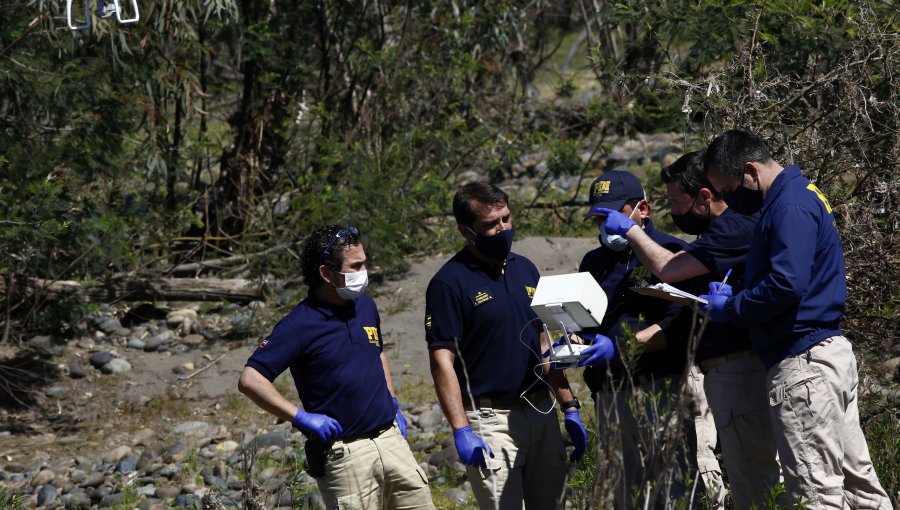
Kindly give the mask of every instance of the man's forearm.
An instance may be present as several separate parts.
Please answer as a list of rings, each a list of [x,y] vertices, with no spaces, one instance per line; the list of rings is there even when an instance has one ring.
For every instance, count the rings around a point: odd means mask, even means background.
[[[667,265],[675,255],[675,254],[655,242],[640,228],[632,228],[625,234],[635,254],[643,265],[649,269],[652,273],[662,280],[667,281],[662,276]]]
[[[452,430],[456,430],[469,424],[462,401],[462,396],[459,382],[453,367],[454,353],[442,349],[430,352],[430,358],[431,370],[437,396],[444,414],[447,418]]]
[[[298,406],[290,402],[282,395],[278,391],[273,384],[255,369],[249,366],[244,368],[240,377],[238,387],[240,392],[244,394],[254,402],[257,406],[279,418],[288,421],[292,420],[297,411]]]

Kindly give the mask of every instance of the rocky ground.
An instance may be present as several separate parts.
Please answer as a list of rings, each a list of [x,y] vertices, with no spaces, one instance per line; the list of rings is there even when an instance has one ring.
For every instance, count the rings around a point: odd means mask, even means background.
[[[0,484],[9,492],[24,496],[26,506],[42,508],[165,508],[201,505],[241,506],[248,500],[259,502],[258,508],[313,506],[321,503],[313,480],[294,467],[302,456],[302,435],[257,409],[235,389],[239,372],[258,341],[280,315],[272,305],[259,302],[248,305],[193,303],[120,304],[103,307],[84,321],[76,338],[34,337],[25,346],[32,355],[15,359],[21,386],[18,409],[0,411],[5,426],[0,433]],[[424,339],[424,289],[433,272],[450,256],[445,254],[414,263],[403,279],[385,282],[372,290],[382,314],[383,334],[393,373],[410,426],[410,444],[431,478],[437,500],[443,506],[463,505],[472,498],[431,385]],[[544,274],[576,271],[581,255],[597,243],[596,239],[530,238],[516,242],[513,249],[530,257]],[[276,382],[284,394],[297,397],[288,373]],[[255,452],[254,466],[247,468],[248,452]]]

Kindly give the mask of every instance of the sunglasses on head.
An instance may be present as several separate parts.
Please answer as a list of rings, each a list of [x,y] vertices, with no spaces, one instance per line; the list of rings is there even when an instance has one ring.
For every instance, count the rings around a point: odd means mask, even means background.
[[[320,262],[323,262],[335,244],[339,240],[347,240],[351,236],[358,236],[359,232],[357,228],[349,226],[338,231],[331,239],[323,251],[320,258]]]

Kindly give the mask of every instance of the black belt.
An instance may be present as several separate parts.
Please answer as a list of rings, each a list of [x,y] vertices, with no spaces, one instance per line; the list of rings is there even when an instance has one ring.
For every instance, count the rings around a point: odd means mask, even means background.
[[[705,374],[723,363],[736,359],[747,357],[753,355],[752,350],[744,350],[704,360],[697,363],[701,373]]]
[[[526,394],[521,397],[510,399],[497,398],[488,396],[479,396],[471,398],[467,395],[462,395],[462,400],[466,411],[471,411],[473,408],[478,409],[486,408],[507,409],[527,404],[526,400],[533,402],[548,396],[546,389]]]
[[[395,420],[392,420],[383,424],[376,428],[364,433],[350,437],[342,437],[337,440],[346,443],[363,439],[375,439],[392,428]]]

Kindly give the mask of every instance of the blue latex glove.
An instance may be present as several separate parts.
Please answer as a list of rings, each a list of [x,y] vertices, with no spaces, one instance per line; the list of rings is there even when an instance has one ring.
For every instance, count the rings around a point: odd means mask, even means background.
[[[392,396],[392,400],[395,412],[395,419],[399,429],[404,439],[407,439],[407,435],[408,423],[405,417],[401,412],[399,402],[397,398]]]
[[[733,291],[732,286],[728,284],[724,284],[720,282],[709,282],[708,286],[709,290],[708,295],[723,295],[727,297],[733,297]]]
[[[453,432],[455,445],[460,461],[464,464],[479,467],[486,468],[486,462],[484,456],[485,450],[492,459],[494,454],[483,438],[473,433],[470,426],[467,425]]]
[[[617,211],[605,208],[601,208],[596,210],[607,215],[604,227],[608,235],[619,235],[624,236],[630,228],[637,225],[637,223],[625,215]]]
[[[727,284],[722,284],[719,282],[709,282],[709,294],[698,296],[709,301],[708,305],[700,305],[699,311],[704,314],[708,314],[713,321],[720,322],[726,322],[730,320],[730,317],[726,311],[726,303],[728,299],[732,297],[733,290],[731,286]]]
[[[578,409],[571,409],[564,412],[564,421],[565,427],[574,445],[574,449],[570,456],[570,461],[577,462],[583,455],[587,446],[587,432],[581,420]]]
[[[291,423],[297,427],[309,437],[314,436],[326,443],[338,438],[343,432],[341,425],[334,419],[326,415],[306,412],[302,409],[298,409]]]
[[[577,364],[580,367],[600,365],[614,358],[616,353],[614,342],[606,336],[598,334],[584,334],[580,336],[585,340],[591,340],[592,344],[581,353],[587,357],[583,359]]]

